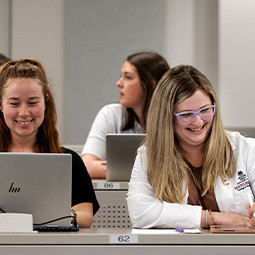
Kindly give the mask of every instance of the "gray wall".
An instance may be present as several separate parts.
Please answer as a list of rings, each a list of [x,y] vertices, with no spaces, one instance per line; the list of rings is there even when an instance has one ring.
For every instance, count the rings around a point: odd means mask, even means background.
[[[164,55],[164,36],[165,26],[164,18],[165,0],[104,0],[64,0],[64,7],[65,12],[64,19],[64,57],[65,61],[64,70],[65,91],[64,96],[64,110],[65,130],[64,139],[65,143],[77,144],[84,143],[96,114],[103,105],[118,101],[118,91],[115,84],[119,78],[121,66],[128,55],[137,51],[146,50],[153,50]]]
[[[218,0],[166,0],[165,16],[166,18],[166,34],[165,41],[166,57],[170,60],[172,67],[181,64],[188,64],[193,65],[206,75],[214,86],[217,91],[218,89],[218,46],[219,42],[218,33]]]
[[[44,66],[49,77],[50,82],[54,92],[58,115],[58,128],[62,139],[64,131],[63,114],[63,65],[64,61],[63,56],[63,19],[64,14],[63,7],[63,0],[11,0],[12,4],[11,13],[11,40],[10,44],[11,52],[11,57],[14,59],[27,58],[27,57],[39,59]]]
[[[6,0],[0,0],[0,53],[10,56],[10,30],[9,32],[10,25],[9,21],[10,5],[10,1]]]
[[[220,99],[223,115],[224,124],[228,126],[254,128],[255,126],[255,116],[254,112],[255,106],[255,77],[254,73],[255,67],[255,51],[254,47],[255,43],[255,0],[221,0],[219,7],[219,20],[221,21],[219,27],[219,36],[220,40],[219,47],[220,62],[219,60],[220,80]]]
[[[244,128],[244,130],[254,129],[255,125],[254,111],[255,105],[254,97],[255,93],[254,79],[255,59],[254,43],[255,5],[255,0],[117,0],[12,0],[11,33],[12,40],[9,45],[12,58],[35,57],[42,61],[53,83],[59,119],[59,127],[62,143],[83,144],[95,116],[101,106],[118,100],[117,90],[115,84],[119,77],[121,65],[128,54],[141,50],[151,49],[163,54],[172,66],[179,64],[191,64],[195,66],[207,75],[217,89],[220,100],[224,124],[228,127]],[[0,45],[6,45],[7,36],[0,35]],[[0,23],[0,29],[7,31],[10,24]],[[7,0],[0,0],[0,4],[10,2]],[[0,14],[3,12],[0,5]],[[0,21],[4,17],[0,15]]]

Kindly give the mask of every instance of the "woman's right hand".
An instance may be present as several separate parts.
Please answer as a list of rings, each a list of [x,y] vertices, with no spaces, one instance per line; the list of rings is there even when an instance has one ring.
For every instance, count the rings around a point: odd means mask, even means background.
[[[213,212],[208,212],[208,221],[209,225],[219,225],[236,226],[247,225],[249,218],[238,214],[232,213]]]
[[[84,154],[81,158],[82,158],[85,165],[91,178],[94,179],[105,179],[106,177],[106,168],[107,164],[106,161],[103,161],[97,157],[93,155],[88,154]]]

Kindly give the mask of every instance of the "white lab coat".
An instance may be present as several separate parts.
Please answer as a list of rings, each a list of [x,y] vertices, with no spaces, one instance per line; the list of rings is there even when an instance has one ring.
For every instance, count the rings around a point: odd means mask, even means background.
[[[186,193],[185,201],[181,204],[173,203],[169,203],[156,199],[154,191],[147,178],[147,163],[146,148],[143,146],[138,149],[138,154],[133,168],[127,196],[127,201],[130,218],[134,228],[150,228],[154,227],[159,228],[173,228],[177,227],[188,228],[200,228],[202,206],[187,205],[188,191]],[[228,132],[227,135],[232,147],[236,161],[237,166],[237,170],[235,175],[232,179],[228,180],[223,184],[219,176],[217,180],[214,189],[217,203],[221,212],[237,213],[239,214],[246,215],[245,210],[245,204],[249,203],[248,195],[255,194],[255,139],[251,138],[245,138],[237,132]]]

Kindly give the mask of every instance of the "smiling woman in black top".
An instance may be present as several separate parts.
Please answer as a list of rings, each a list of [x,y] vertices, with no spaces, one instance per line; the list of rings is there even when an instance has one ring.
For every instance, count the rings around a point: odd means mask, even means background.
[[[5,65],[0,74],[0,104],[1,108],[0,115],[0,151],[5,152],[52,153],[68,153],[72,155],[72,212],[77,213],[77,221],[80,227],[90,227],[93,221],[93,215],[98,211],[99,207],[89,175],[83,162],[78,154],[60,145],[58,132],[56,128],[57,118],[56,109],[52,93],[49,87],[45,70],[39,61],[32,59],[22,59],[18,61],[11,61]]]

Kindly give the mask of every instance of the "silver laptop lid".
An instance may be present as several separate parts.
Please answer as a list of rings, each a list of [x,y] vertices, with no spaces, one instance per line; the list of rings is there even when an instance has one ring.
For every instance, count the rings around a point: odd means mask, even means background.
[[[70,154],[40,153],[0,153],[0,208],[7,212],[26,213],[33,214],[33,223],[37,224],[65,216],[69,216],[71,212],[71,192],[72,170],[72,157]],[[56,222],[52,224],[63,226],[70,226],[71,222],[70,218]]]
[[[141,144],[146,135],[144,134],[108,134],[106,137],[106,155],[107,162],[106,179],[109,181],[129,181],[130,179],[132,170],[137,152],[137,150]]]

